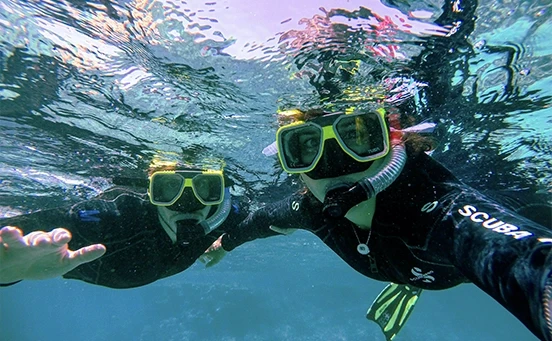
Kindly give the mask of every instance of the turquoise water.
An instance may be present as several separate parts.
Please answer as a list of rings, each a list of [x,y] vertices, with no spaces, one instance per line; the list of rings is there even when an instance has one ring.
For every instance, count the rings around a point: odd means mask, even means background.
[[[297,186],[296,180],[281,174],[274,159],[263,156],[261,150],[274,141],[277,109],[319,104],[326,94],[315,88],[323,83],[319,75],[338,72],[351,61],[363,60],[351,80],[331,79],[340,90],[365,91],[367,85],[377,90],[381,80],[404,75],[405,67],[420,84],[410,105],[415,120],[438,122],[436,157],[463,180],[479,188],[537,193],[552,203],[552,108],[552,48],[546,36],[552,26],[547,1],[525,1],[518,5],[505,1],[484,2],[475,10],[475,26],[462,37],[443,37],[454,28],[454,22],[434,23],[441,13],[439,0],[395,4],[330,1],[229,2],[129,1],[112,2],[56,1],[0,1],[0,133],[0,216],[10,216],[91,198],[110,186],[114,176],[142,177],[154,156],[183,157],[193,164],[223,159],[235,185],[234,194],[258,206],[277,199]],[[384,340],[377,326],[364,318],[366,309],[384,285],[358,275],[311,235],[299,232],[291,236],[260,241],[235,250],[216,267],[205,271],[199,264],[178,275],[135,290],[113,290],[60,279],[20,284],[0,291],[0,339],[5,340]],[[396,340],[532,340],[536,339],[508,313],[470,284],[442,292],[425,292],[409,322]],[[337,97],[332,103],[335,107],[352,105],[347,99]],[[477,3],[463,2],[459,8],[467,12]],[[370,105],[369,101],[361,100],[353,105]]]

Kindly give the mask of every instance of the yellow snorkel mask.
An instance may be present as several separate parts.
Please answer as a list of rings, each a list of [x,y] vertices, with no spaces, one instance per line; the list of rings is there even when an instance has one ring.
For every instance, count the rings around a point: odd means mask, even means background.
[[[389,132],[385,118],[385,112],[382,108],[375,111],[360,112],[348,114],[340,113],[324,114],[318,117],[285,125],[278,129],[276,136],[277,150],[282,167],[287,173],[307,173],[314,170],[323,156],[325,148],[330,148],[328,143],[333,140],[349,158],[345,163],[364,163],[384,157],[390,151]]]
[[[224,179],[222,171],[210,170],[161,170],[153,173],[149,178],[149,188],[148,192],[151,203],[157,206],[170,206],[176,203],[183,195],[186,188],[191,188],[191,192],[197,201],[204,205],[218,205],[224,200]]]

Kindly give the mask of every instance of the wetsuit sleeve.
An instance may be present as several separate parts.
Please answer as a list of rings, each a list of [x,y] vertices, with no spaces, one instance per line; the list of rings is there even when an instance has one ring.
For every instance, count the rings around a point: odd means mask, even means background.
[[[552,233],[551,222],[545,227],[504,208],[475,191],[466,189],[459,194],[452,204],[439,229],[449,235],[442,237],[452,241],[451,261],[466,277],[505,307],[532,331],[538,337],[543,340],[552,340],[551,313],[552,277]]]
[[[17,216],[0,220],[0,227],[9,226],[14,226],[19,228],[26,234],[35,231],[50,231],[55,228],[61,227],[66,228],[70,228],[73,224],[72,220],[69,214],[70,207],[64,207],[62,208],[57,208],[34,212],[29,214]]]
[[[14,282],[10,283],[6,283],[4,284],[0,283],[0,287],[5,287],[13,285],[18,283],[22,281],[23,280],[21,280]]]
[[[101,243],[107,246],[110,251],[116,247],[105,243],[115,243],[127,236],[135,235],[127,229],[117,228],[119,222],[128,221],[130,225],[131,218],[140,217],[143,210],[140,210],[139,201],[129,196],[122,196],[117,200],[105,200],[98,198],[74,204],[76,205],[44,210],[0,220],[0,227],[7,226],[14,226],[20,228],[25,236],[34,231],[50,231],[56,228],[64,228],[70,231],[72,235],[69,247],[72,251],[96,243]],[[68,279],[68,274],[72,274],[70,278],[84,279],[83,271],[84,267],[92,267],[88,264],[80,266],[63,276]],[[124,207],[128,206],[136,209],[132,217],[128,214],[122,215],[117,204]],[[16,284],[16,283],[0,283],[0,287]],[[125,200],[133,200],[126,203]]]
[[[271,225],[279,228],[286,229],[290,228],[297,229],[305,229],[313,225],[308,213],[314,203],[310,194],[297,193],[280,201],[266,206],[256,211],[249,214],[235,229],[223,235],[222,240],[222,246],[226,251],[230,251],[242,244],[260,238],[264,238],[281,234],[271,229]]]

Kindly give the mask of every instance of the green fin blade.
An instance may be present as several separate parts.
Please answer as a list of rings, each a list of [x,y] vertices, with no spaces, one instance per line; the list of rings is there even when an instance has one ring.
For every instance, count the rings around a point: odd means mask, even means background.
[[[382,290],[368,310],[366,314],[366,318],[375,322],[380,326],[387,340],[389,341],[393,340],[404,325],[408,319],[423,289],[415,288],[410,286],[391,283]]]

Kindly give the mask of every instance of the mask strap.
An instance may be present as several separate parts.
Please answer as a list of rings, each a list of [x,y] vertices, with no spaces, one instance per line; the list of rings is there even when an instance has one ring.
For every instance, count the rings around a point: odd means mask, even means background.
[[[277,153],[277,142],[275,141],[263,149],[262,153],[266,156],[270,156],[278,154]]]
[[[391,132],[392,131],[398,130],[404,133],[431,133],[435,130],[436,124],[434,123],[424,122],[426,123],[422,123],[403,129],[397,129],[391,128]]]

